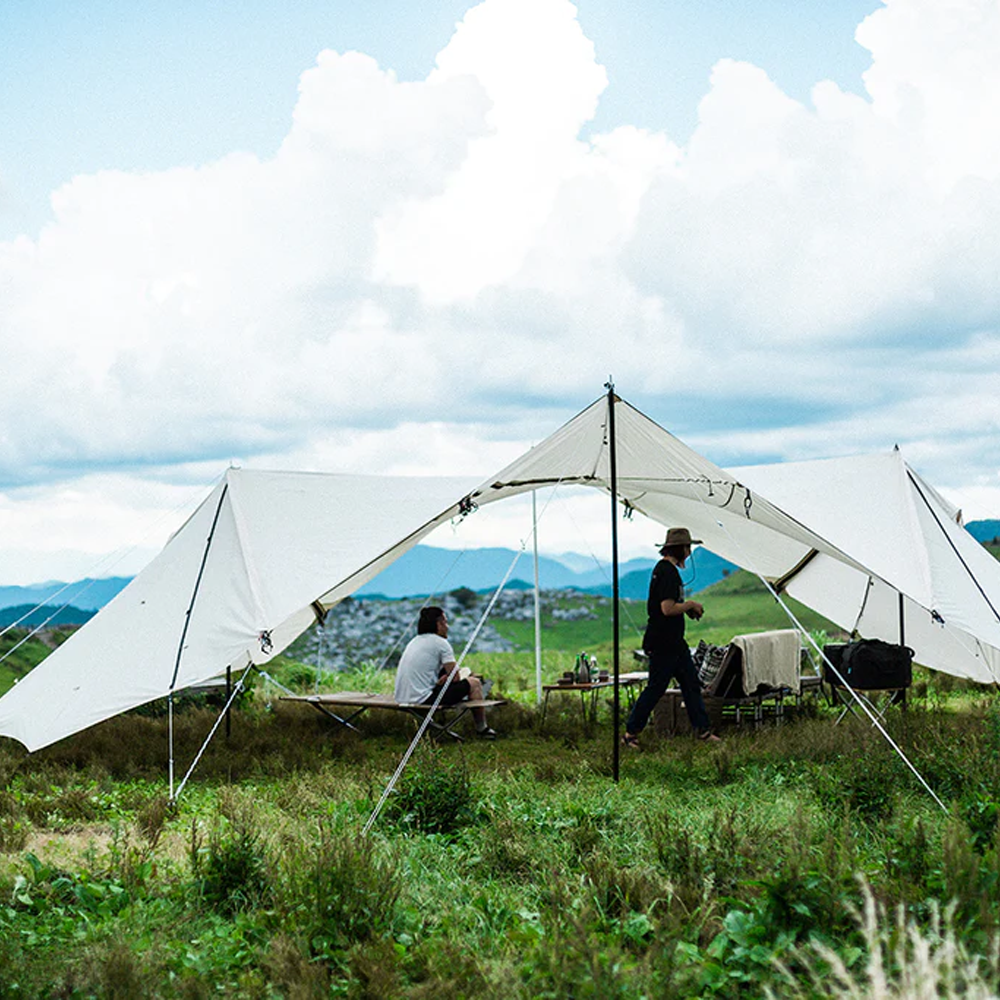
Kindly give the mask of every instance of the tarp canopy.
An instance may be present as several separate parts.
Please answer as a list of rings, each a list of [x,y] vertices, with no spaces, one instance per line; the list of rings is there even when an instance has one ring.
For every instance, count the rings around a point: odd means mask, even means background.
[[[481,484],[459,479],[351,476],[231,470],[149,566],[88,623],[0,699],[0,734],[15,737],[32,751],[128,709],[218,675],[224,668],[266,663],[328,609],[357,589],[442,523],[458,516],[475,517],[475,507],[542,487],[570,485],[610,490],[609,407],[603,396],[538,445]],[[919,573],[911,558],[912,533],[901,530],[889,537],[873,526],[867,534],[847,532],[850,515],[834,518],[819,501],[840,502],[835,489],[820,480],[793,490],[794,475],[774,488],[788,490],[788,507],[703,458],[623,400],[615,406],[618,497],[662,525],[686,525],[715,552],[782,585],[847,629],[857,623],[863,635],[896,640],[898,621],[885,611],[903,593],[908,604],[906,640],[922,663],[962,676],[993,681],[997,672],[1000,625],[983,611],[972,618],[959,614],[966,589],[949,598],[958,575],[946,557],[955,533],[967,534],[954,523],[942,538],[927,537],[936,557]],[[849,505],[859,523],[875,515],[871,492],[862,489]],[[1000,594],[998,579],[981,560],[975,564],[987,594]],[[936,510],[954,516],[940,498],[928,490]],[[891,521],[888,495],[876,513]],[[941,576],[930,592],[925,585],[927,573]],[[934,629],[918,627],[920,615],[933,620]],[[869,548],[870,536],[884,544],[882,549]]]
[[[864,636],[905,643],[915,650],[917,662],[941,671],[983,683],[1000,682],[1000,563],[960,525],[960,511],[909,467],[898,450],[882,454],[732,469],[741,482],[760,491],[789,514],[802,521],[867,568],[862,571],[820,552],[783,583],[788,593],[846,629]]]
[[[445,509],[457,514],[456,502],[476,484],[468,479],[334,475],[230,469],[164,548],[110,603],[0,699],[0,735],[12,736],[32,751],[119,713],[216,676],[227,668],[266,663],[323,614],[317,599],[329,592],[328,605],[348,595],[419,541]]]

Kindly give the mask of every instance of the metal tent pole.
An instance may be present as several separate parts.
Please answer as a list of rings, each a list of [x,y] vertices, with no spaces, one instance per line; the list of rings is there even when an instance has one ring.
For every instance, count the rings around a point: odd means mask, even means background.
[[[532,504],[534,576],[534,609],[535,641],[536,693],[538,705],[542,700],[541,630],[540,605],[539,562],[538,551],[537,490],[532,490]]]
[[[214,536],[228,490],[228,481],[222,490],[205,547],[189,605],[185,615],[184,623],[178,647],[173,674],[168,694],[169,730],[169,778],[170,802],[174,802],[174,742],[173,705],[174,693],[191,617],[199,590]]]
[[[615,406],[617,399],[614,389],[613,379],[609,377],[606,387],[608,391],[608,428],[610,471],[612,562],[613,659],[614,681],[613,693],[613,780],[617,783],[619,779],[620,735],[620,659],[619,636],[619,572],[617,522],[617,465],[615,419]]]

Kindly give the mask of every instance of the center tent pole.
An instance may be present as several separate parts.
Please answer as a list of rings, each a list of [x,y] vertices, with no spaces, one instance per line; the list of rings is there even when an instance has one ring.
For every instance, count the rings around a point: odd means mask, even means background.
[[[608,427],[610,474],[612,561],[613,660],[614,680],[613,693],[613,780],[617,783],[619,779],[620,733],[620,660],[619,635],[619,570],[617,524],[617,465],[615,419],[615,405],[617,401],[613,381],[610,377],[606,387],[608,391]]]

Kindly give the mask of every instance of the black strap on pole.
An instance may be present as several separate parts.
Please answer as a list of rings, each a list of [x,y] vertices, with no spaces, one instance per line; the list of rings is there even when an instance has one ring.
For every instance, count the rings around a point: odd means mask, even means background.
[[[615,417],[615,406],[617,399],[614,389],[613,381],[610,377],[606,387],[608,391],[608,424],[611,508],[613,649],[614,688],[613,705],[613,780],[617,783],[619,779],[620,685],[619,610],[619,570],[617,524],[617,467]]]

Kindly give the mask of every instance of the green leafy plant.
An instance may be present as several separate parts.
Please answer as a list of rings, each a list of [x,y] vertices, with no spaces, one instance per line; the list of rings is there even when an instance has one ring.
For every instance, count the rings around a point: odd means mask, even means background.
[[[402,886],[397,859],[376,842],[360,837],[357,830],[340,825],[330,819],[317,824],[314,837],[296,845],[287,853],[283,880],[278,905],[288,921],[298,925],[313,954],[328,958],[354,943],[373,939],[387,932],[392,924]]]
[[[476,820],[477,798],[466,768],[463,764],[446,762],[439,751],[429,750],[405,772],[393,796],[388,800],[385,811],[387,818],[402,826],[410,827],[426,833],[452,833]]]
[[[231,795],[222,803],[221,812],[212,826],[206,847],[202,847],[193,823],[190,858],[197,888],[202,899],[212,908],[227,916],[261,905],[271,899],[270,858],[250,802]]]

